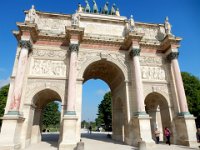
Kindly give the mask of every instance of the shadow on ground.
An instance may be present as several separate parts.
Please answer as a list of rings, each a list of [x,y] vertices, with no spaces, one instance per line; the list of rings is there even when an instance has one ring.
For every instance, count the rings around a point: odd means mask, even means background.
[[[122,142],[117,141],[112,139],[111,136],[111,134],[107,135],[109,134],[103,133],[95,133],[95,132],[90,134],[88,133],[81,133],[81,138],[85,138],[93,140],[106,142],[111,143],[123,145],[128,145],[126,144],[125,144]]]
[[[42,141],[47,143],[51,145],[52,147],[56,147],[57,148],[58,147],[59,133],[42,133]]]

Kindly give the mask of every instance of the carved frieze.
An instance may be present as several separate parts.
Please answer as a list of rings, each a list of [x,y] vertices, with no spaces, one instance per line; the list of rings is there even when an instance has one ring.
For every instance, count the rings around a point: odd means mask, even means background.
[[[152,27],[142,26],[140,25],[135,27],[136,32],[144,34],[143,40],[147,39],[150,40],[154,40],[159,41],[163,40],[163,39],[165,36],[165,31],[164,27],[157,27],[159,26]]]
[[[168,93],[168,89],[167,86],[163,85],[152,85],[152,92],[161,92]]]
[[[57,33],[65,33],[65,26],[67,26],[71,24],[70,21],[61,19],[43,18],[39,18],[38,24],[38,28],[42,30],[46,30]]]
[[[164,69],[160,67],[155,67],[143,66],[141,67],[142,79],[147,80],[153,80],[164,81],[166,80],[166,76],[165,71]]]
[[[61,59],[62,60],[66,58],[66,53],[68,52],[64,51],[62,51],[54,50],[56,51],[52,50],[34,50],[33,53],[33,55],[31,56],[36,57],[48,58]]]
[[[106,59],[110,58],[114,60],[116,60],[116,62],[118,62],[124,66],[124,65],[128,67],[128,62],[127,62],[125,54],[118,53],[114,53],[98,52],[86,52],[80,51],[78,55],[79,55],[78,60],[78,69],[81,69],[81,66],[82,64],[90,59],[97,57],[100,57],[102,59]]]
[[[62,77],[66,77],[66,63],[65,65],[64,61],[47,60],[33,59],[31,66],[31,69],[30,74],[34,76],[45,76]]]
[[[161,66],[162,65],[164,60],[160,57],[152,57],[143,56],[139,57],[140,59],[140,64],[144,66]]]

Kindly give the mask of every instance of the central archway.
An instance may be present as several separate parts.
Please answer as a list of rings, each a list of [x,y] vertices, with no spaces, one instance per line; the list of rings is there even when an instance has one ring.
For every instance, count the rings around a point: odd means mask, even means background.
[[[127,114],[126,116],[127,108],[126,95],[125,80],[125,76],[122,71],[120,67],[116,64],[110,61],[105,60],[107,59],[101,59],[103,60],[98,60],[93,62],[87,66],[83,72],[82,76],[83,80],[83,83],[91,79],[100,79],[104,81],[109,87],[111,91],[112,103],[112,138],[119,141],[124,141],[126,134],[125,128],[124,127],[127,123]]]

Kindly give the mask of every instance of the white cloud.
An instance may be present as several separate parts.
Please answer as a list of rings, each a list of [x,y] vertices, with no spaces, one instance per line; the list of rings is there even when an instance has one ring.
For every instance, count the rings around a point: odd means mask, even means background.
[[[0,79],[0,88],[10,83],[10,78],[6,78],[8,79]]]
[[[105,94],[106,93],[111,90],[109,89],[98,89],[96,93],[96,95],[100,96],[104,96]]]

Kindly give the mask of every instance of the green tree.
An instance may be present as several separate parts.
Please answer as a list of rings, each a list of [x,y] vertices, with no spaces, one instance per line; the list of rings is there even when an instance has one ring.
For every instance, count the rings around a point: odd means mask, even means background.
[[[43,115],[42,120],[43,128],[48,129],[51,127],[52,128],[58,128],[58,127],[60,123],[60,112],[58,108],[59,108],[58,103],[54,102],[50,102],[50,104],[49,102],[43,110]]]
[[[194,115],[196,118],[197,116],[196,123],[199,128],[200,126],[200,79],[194,76],[189,73],[185,72],[182,72],[182,77],[184,85],[186,95],[189,109],[190,113]]]
[[[103,99],[99,105],[98,108],[98,118],[95,120],[97,125],[100,126],[98,125],[103,124],[105,125],[105,129],[106,131],[111,130],[112,124],[112,117],[111,102],[111,92],[109,92],[105,94]]]
[[[2,117],[4,113],[4,109],[6,105],[7,97],[8,95],[9,85],[7,85],[5,86],[0,89],[0,117]],[[0,120],[0,127],[2,124],[2,120]]]

